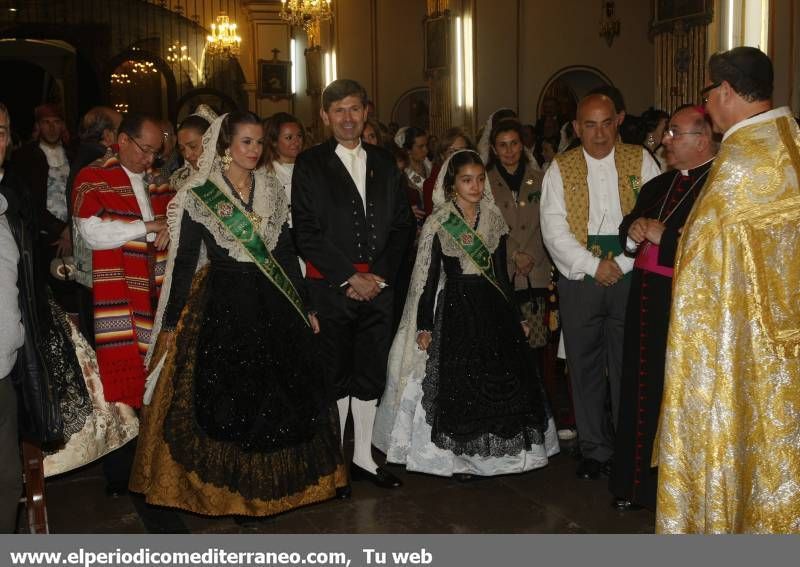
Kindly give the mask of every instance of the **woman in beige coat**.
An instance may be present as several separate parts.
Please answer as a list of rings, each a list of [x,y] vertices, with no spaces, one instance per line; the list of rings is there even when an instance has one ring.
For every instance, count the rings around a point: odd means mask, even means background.
[[[551,276],[551,264],[544,247],[540,225],[539,203],[543,175],[534,164],[529,163],[529,158],[523,150],[521,124],[515,120],[508,119],[495,124],[490,135],[490,155],[488,165],[488,177],[495,201],[510,228],[507,244],[507,271],[516,291],[526,292],[530,287],[536,297],[541,296],[540,314],[544,315],[544,298]]]

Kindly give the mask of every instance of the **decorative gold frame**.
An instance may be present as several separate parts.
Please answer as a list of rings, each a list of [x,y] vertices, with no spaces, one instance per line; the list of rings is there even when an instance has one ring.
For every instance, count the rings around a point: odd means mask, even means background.
[[[449,69],[451,48],[450,41],[450,28],[451,20],[449,10],[434,16],[429,16],[424,19],[424,69],[426,76],[431,76],[445,72]]]
[[[713,0],[653,0],[653,17],[650,28],[651,34],[655,34],[672,30],[676,24],[686,27],[708,24],[713,20]]]
[[[291,79],[292,61],[280,61],[276,57],[270,60],[258,60],[258,83],[257,94],[258,98],[268,98],[275,101],[283,99],[289,99],[293,97]]]

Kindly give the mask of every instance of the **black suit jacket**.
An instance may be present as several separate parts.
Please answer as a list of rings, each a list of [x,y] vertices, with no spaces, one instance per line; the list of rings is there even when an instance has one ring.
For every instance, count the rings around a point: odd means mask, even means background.
[[[628,230],[635,220],[641,217],[654,218],[658,216],[660,208],[668,195],[673,183],[681,172],[674,170],[670,170],[659,175],[643,185],[634,207],[629,214],[624,217],[619,228],[619,237],[624,251],[626,249]],[[665,222],[666,227],[661,237],[659,248],[658,263],[663,266],[674,267],[680,233],[696,200],[699,196],[707,177],[704,177],[699,183],[668,218]],[[714,160],[688,171],[693,183],[708,171]]]
[[[34,243],[35,226],[28,188],[11,172],[7,171],[0,182],[0,192],[9,203],[5,214],[20,253],[17,284],[20,311],[24,328],[25,345],[18,351],[17,360],[10,376],[17,393],[19,431],[21,436],[39,442],[57,442],[63,440],[63,424],[58,397],[57,387],[45,363],[44,353],[44,338],[51,320],[43,275],[37,272]]]
[[[331,285],[339,286],[355,273],[353,263],[368,263],[371,272],[393,282],[415,234],[416,224],[405,194],[402,175],[390,153],[382,148],[363,143],[367,156],[366,181],[366,211],[354,182],[335,150],[338,144],[335,138],[331,139],[305,151],[298,156],[294,168],[292,182],[292,217],[294,237],[300,255],[314,265]]]
[[[38,142],[34,141],[24,145],[14,152],[9,169],[15,173],[18,178],[25,181],[30,193],[30,200],[36,218],[38,230],[46,233],[45,240],[49,243],[56,240],[67,225],[50,213],[47,209],[47,186],[49,171],[49,167],[46,156],[39,146]],[[72,152],[66,147],[68,161],[72,160]]]

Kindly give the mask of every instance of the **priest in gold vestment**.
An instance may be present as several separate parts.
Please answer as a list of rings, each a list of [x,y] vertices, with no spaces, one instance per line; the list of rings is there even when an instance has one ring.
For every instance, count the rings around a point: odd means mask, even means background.
[[[788,108],[771,108],[773,73],[770,59],[755,48],[742,47],[710,57],[708,83],[702,94],[716,131],[725,135],[704,190],[685,225],[676,262],[660,430],[654,457],[659,467],[656,530],[661,533],[800,533],[800,131]]]

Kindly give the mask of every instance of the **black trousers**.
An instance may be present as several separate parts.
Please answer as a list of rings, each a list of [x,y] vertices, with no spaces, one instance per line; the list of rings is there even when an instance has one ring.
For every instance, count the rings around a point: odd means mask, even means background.
[[[0,533],[14,533],[16,525],[18,503],[22,489],[22,475],[18,434],[17,427],[17,401],[15,391],[11,381],[11,376],[0,377],[0,457],[4,463],[0,467]]]
[[[611,287],[600,286],[592,281],[560,279],[558,283],[559,299],[567,360],[572,386],[573,401],[580,448],[583,456],[603,462],[612,457],[614,452],[614,433],[617,423],[621,384],[623,343],[626,307],[630,285],[630,277],[626,277]],[[607,418],[607,407],[610,398],[612,424]]]
[[[393,336],[394,300],[392,288],[384,289],[373,301],[361,302],[347,298],[343,288],[334,287],[323,280],[307,280],[313,308],[317,311],[321,329],[319,336],[323,364],[338,399],[351,396],[363,400],[377,399],[382,395],[385,387],[387,362]]]

